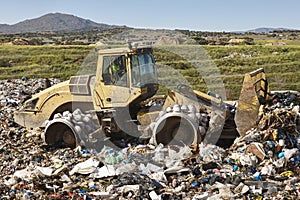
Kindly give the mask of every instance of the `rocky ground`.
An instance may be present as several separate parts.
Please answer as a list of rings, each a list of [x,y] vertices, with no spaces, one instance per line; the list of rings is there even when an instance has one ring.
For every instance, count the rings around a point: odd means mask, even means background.
[[[257,127],[248,131],[244,137],[237,138],[234,144],[229,149],[223,149],[217,146],[201,144],[196,148],[173,146],[168,147],[145,145],[136,145],[117,150],[108,146],[103,147],[100,153],[95,153],[91,150],[80,147],[73,149],[65,148],[57,149],[51,148],[44,144],[41,138],[43,131],[38,129],[28,130],[17,125],[13,119],[14,111],[20,109],[23,101],[31,95],[43,89],[44,79],[23,79],[0,81],[0,115],[1,123],[0,152],[1,156],[0,163],[0,199],[158,199],[290,199],[299,199],[300,191],[300,114],[299,109],[300,95],[288,93],[275,95],[272,102],[263,109]],[[55,83],[59,80],[50,80]]]

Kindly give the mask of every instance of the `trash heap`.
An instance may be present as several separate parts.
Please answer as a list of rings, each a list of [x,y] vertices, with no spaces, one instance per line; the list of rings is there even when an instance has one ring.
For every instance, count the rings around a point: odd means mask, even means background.
[[[227,151],[228,157],[222,161],[232,166],[232,171],[239,175],[243,175],[242,177],[243,181],[239,182],[235,190],[241,190],[242,192],[251,196],[260,196],[272,198],[275,197],[279,199],[298,199],[300,194],[300,150],[300,111],[299,113],[300,98],[299,94],[288,92],[284,93],[278,93],[273,95],[273,100],[269,105],[261,106],[258,123],[257,127],[248,131],[245,136],[236,139],[233,145]]]
[[[94,151],[80,146],[74,149],[66,148],[54,149],[44,144],[41,138],[43,131],[38,129],[28,130],[15,124],[13,120],[13,112],[21,107],[21,103],[31,95],[43,87],[43,79],[0,81],[0,115],[1,123],[0,152],[1,156],[0,165],[0,187],[1,199],[150,199],[154,200],[167,199],[189,199],[193,200],[206,199],[299,199],[300,193],[300,133],[300,113],[299,109],[300,101],[300,95],[287,92],[283,94],[275,94],[271,103],[261,108],[257,127],[250,130],[244,136],[237,138],[232,146],[226,149],[210,144],[201,144],[192,147],[171,145],[164,147],[161,143],[157,146],[140,144],[128,145],[124,148],[118,148],[108,145],[103,146],[99,152]]]

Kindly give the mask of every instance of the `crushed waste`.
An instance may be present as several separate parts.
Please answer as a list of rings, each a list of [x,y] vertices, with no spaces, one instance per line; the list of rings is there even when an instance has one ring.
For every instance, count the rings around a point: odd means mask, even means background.
[[[236,138],[233,144],[229,148],[225,149],[215,145],[201,143],[195,147],[171,145],[167,146],[144,144],[128,145],[123,148],[118,149],[105,145],[98,152],[79,146],[73,149],[67,148],[55,148],[47,146],[42,139],[43,130],[38,128],[29,130],[19,126],[13,121],[13,112],[21,108],[23,102],[33,94],[45,88],[45,79],[28,79],[24,77],[19,79],[0,81],[0,128],[1,132],[0,143],[0,187],[1,199],[150,199],[154,200],[169,199],[188,199],[192,200],[213,199],[300,199],[300,94],[288,92],[274,94],[271,102],[261,107],[256,127],[251,129],[243,136]],[[60,80],[50,79],[51,83],[56,83]]]

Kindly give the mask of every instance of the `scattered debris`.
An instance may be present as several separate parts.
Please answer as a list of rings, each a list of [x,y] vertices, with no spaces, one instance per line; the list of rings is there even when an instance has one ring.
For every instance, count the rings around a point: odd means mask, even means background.
[[[65,148],[56,149],[45,145],[41,137],[43,130],[37,129],[27,130],[18,126],[13,120],[13,112],[21,107],[21,103],[31,95],[43,88],[44,79],[28,79],[24,78],[19,80],[0,81],[0,103],[1,135],[0,144],[1,164],[0,169],[1,173],[0,184],[2,199],[132,199],[137,198],[158,200],[163,199],[253,199],[272,198],[281,199],[299,199],[300,191],[300,96],[296,94],[287,92],[273,95],[272,103],[262,106],[258,126],[248,131],[245,135],[237,138],[232,146],[226,149],[210,144],[199,144],[197,152],[186,146],[169,145],[165,147],[161,144],[155,147],[151,145],[141,145],[131,146],[118,150],[105,146],[97,153],[79,146],[75,149]],[[59,80],[50,80],[55,83]]]

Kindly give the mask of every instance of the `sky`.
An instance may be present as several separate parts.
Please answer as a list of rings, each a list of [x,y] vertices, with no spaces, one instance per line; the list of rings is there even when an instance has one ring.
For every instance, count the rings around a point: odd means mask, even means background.
[[[55,12],[70,14],[100,23],[104,23],[114,25],[124,25],[135,28],[172,29],[181,29],[201,31],[244,31],[262,27],[300,29],[300,0],[125,0],[27,0],[2,0],[0,10],[0,24],[14,24],[23,20],[36,18],[49,13],[57,13]]]

